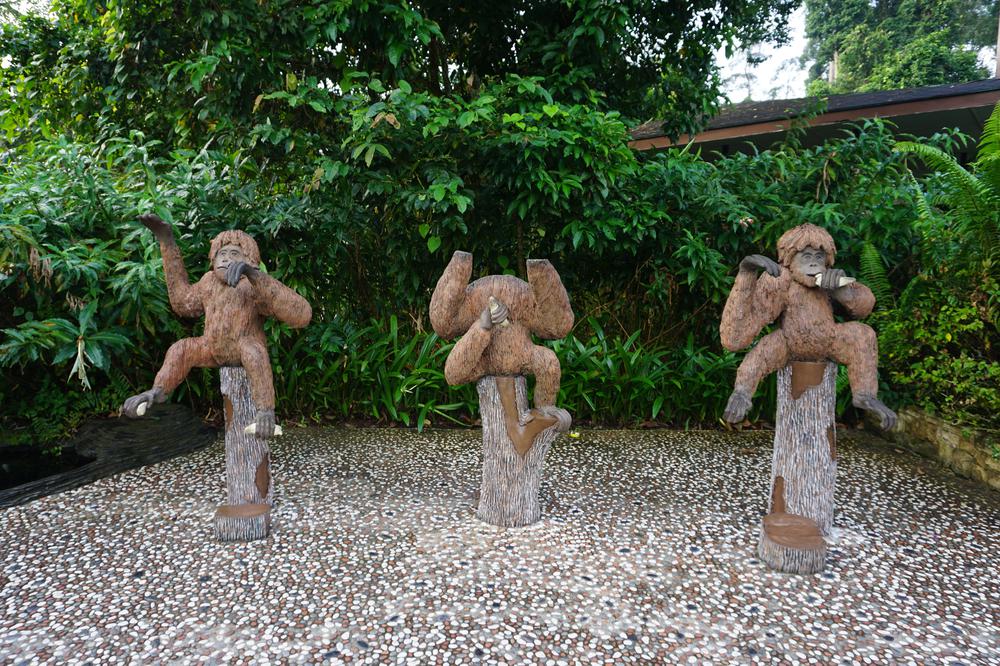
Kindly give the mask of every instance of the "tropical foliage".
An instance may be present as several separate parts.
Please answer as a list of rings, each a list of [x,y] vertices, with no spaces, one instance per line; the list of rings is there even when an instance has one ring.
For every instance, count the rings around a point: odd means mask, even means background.
[[[1000,285],[997,267],[1000,263],[1000,106],[995,107],[985,126],[975,162],[967,170],[949,153],[936,146],[907,141],[897,144],[897,149],[918,159],[935,172],[917,198],[922,243],[918,246],[925,255],[924,268],[902,291],[895,316],[886,325],[885,335],[896,345],[892,364],[894,380],[914,394],[925,409],[938,410],[970,422],[995,425],[1000,402],[1000,366],[998,362],[997,331],[1000,326]]]
[[[70,1],[54,4],[54,18],[27,17],[5,24],[0,45],[10,64],[0,71],[0,414],[3,428],[50,438],[90,414],[112,414],[125,396],[147,386],[170,342],[199,329],[169,312],[158,249],[135,218],[153,210],[173,224],[192,274],[205,267],[209,238],[236,225],[258,238],[266,269],[314,303],[314,323],[301,332],[267,324],[282,418],[363,420],[414,426],[470,421],[474,414],[474,388],[445,386],[441,369],[450,345],[428,332],[426,309],[431,289],[452,250],[471,250],[479,273],[521,273],[528,256],[552,258],[569,289],[579,322],[569,338],[552,343],[565,369],[561,401],[581,420],[602,424],[716,424],[739,358],[721,350],[715,330],[735,266],[745,253],[771,252],[784,229],[808,220],[831,230],[844,267],[860,266],[878,282],[888,340],[907,306],[953,297],[969,344],[983,340],[988,352],[971,360],[995,367],[996,324],[977,309],[996,294],[989,280],[971,294],[955,286],[969,245],[947,176],[910,174],[889,127],[873,121],[815,148],[802,148],[796,133],[774,150],[722,158],[679,148],[650,155],[629,149],[627,127],[642,114],[663,114],[672,133],[696,127],[714,99],[713,78],[695,76],[701,61],[692,37],[715,25],[703,48],[735,38],[778,38],[785,5],[738,3],[708,24],[698,3],[664,18],[659,3],[533,3],[530,13],[495,4],[464,14],[436,4],[248,2],[233,10],[197,4]],[[921,386],[898,379],[932,352],[909,356],[902,336],[888,344],[896,402],[921,398]],[[206,412],[217,402],[215,374],[196,370],[175,396]],[[947,414],[975,413],[992,398],[963,383],[949,397],[926,398]],[[952,154],[961,138],[943,133],[929,144]],[[770,411],[773,387],[756,400],[757,415]],[[481,39],[485,27],[513,41]]]

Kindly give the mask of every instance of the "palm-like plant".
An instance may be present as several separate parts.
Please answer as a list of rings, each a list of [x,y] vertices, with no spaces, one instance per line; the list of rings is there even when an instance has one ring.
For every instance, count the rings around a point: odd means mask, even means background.
[[[908,141],[897,142],[896,148],[901,152],[915,155],[939,175],[945,187],[940,194],[930,199],[923,193],[917,203],[921,221],[931,226],[936,214],[942,214],[955,241],[955,259],[960,267],[969,269],[979,277],[989,278],[1000,255],[1000,103],[993,110],[984,127],[976,160],[970,170],[964,169],[953,156],[934,146]]]

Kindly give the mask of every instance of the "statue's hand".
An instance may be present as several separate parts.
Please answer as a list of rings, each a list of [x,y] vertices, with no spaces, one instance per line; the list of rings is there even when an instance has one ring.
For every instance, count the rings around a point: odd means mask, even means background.
[[[139,221],[145,226],[152,231],[157,238],[171,234],[171,228],[169,224],[163,221],[157,214],[148,213],[139,216]]]
[[[246,262],[238,261],[230,265],[226,271],[226,283],[231,287],[235,287],[239,282],[243,275],[251,276],[256,269]]]
[[[479,322],[480,328],[487,331],[492,329],[493,324],[490,310],[488,306],[482,310],[479,318]]]
[[[255,420],[255,435],[261,438],[269,438],[273,436],[275,432],[275,414],[273,410],[259,410]]]
[[[781,273],[781,266],[774,261],[762,255],[754,254],[756,255],[749,255],[740,262],[740,271],[754,272],[765,271],[773,277],[778,277]]]
[[[482,312],[479,319],[480,327],[484,330],[491,330],[494,325],[499,325],[504,326],[508,323],[509,311],[506,305],[491,295],[488,300],[487,306]]]
[[[824,289],[829,290],[835,290],[839,288],[839,282],[841,278],[846,277],[846,272],[841,269],[829,268],[822,275],[821,281],[819,286]]]
[[[730,423],[738,423],[744,420],[752,405],[752,400],[750,395],[744,390],[740,388],[736,388],[731,395],[727,403],[723,416],[726,421]]]
[[[124,415],[130,418],[136,418],[143,415],[155,404],[165,402],[166,396],[160,388],[155,387],[149,390],[131,397],[127,399],[123,405],[121,410]],[[145,405],[142,409],[140,414],[140,408]]]

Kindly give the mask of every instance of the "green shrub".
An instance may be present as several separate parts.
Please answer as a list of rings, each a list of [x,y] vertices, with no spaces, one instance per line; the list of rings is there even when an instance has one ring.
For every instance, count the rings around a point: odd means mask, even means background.
[[[272,348],[279,399],[285,410],[309,415],[312,419],[356,419],[421,427],[427,421],[439,424],[468,424],[478,417],[478,398],[474,384],[450,388],[443,377],[444,362],[454,343],[442,341],[432,333],[415,333],[403,335],[395,318],[358,327],[337,320],[289,334],[297,339],[280,339]],[[573,334],[562,340],[547,343],[559,356],[563,375],[558,404],[571,412],[577,422],[610,426],[639,425],[648,422],[687,426],[714,425],[727,400],[738,359],[734,354],[696,346],[692,335],[685,346],[673,348],[644,347],[635,334],[626,339],[607,337],[597,321],[589,321],[586,328],[595,332],[582,339]],[[770,394],[766,392],[757,407],[767,410]]]
[[[883,370],[890,384],[907,399],[928,412],[938,414],[951,421],[991,428],[997,428],[1000,411],[1000,362],[997,357],[997,332],[984,318],[984,307],[973,302],[968,295],[935,289],[927,292],[916,302],[880,316],[880,341]]]

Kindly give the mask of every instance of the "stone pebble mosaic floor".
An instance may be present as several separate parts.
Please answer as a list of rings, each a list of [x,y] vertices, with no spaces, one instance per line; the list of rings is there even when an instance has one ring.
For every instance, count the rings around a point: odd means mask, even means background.
[[[272,445],[277,494],[272,538],[249,544],[219,544],[212,540],[212,515],[224,497],[223,444],[0,512],[0,663],[81,663],[624,664],[1000,664],[1000,494],[982,489],[914,456],[846,437],[839,448],[837,535],[824,574],[804,577],[771,573],[753,556],[771,463],[768,433],[582,431],[579,439],[559,438],[546,461],[543,521],[529,528],[502,531],[473,518],[480,462],[478,432],[316,428],[292,430]]]

